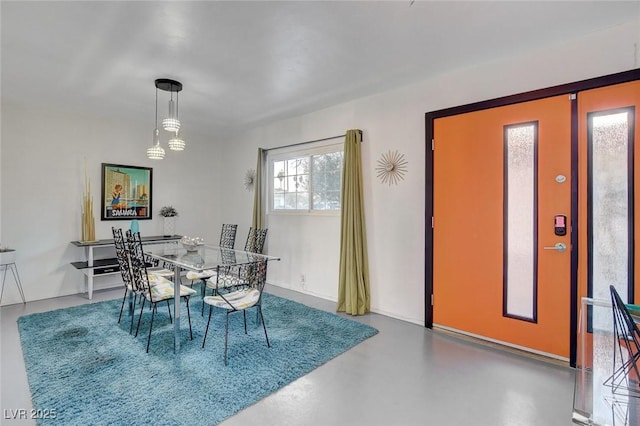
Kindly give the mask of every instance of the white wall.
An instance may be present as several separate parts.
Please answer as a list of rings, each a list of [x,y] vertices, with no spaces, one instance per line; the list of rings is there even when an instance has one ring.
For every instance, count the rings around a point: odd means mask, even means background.
[[[84,275],[69,264],[73,261],[84,260],[84,251],[69,243],[81,237],[81,218],[80,209],[84,187],[85,158],[93,196],[96,221],[96,237],[100,239],[111,238],[111,226],[128,229],[130,221],[100,221],[100,198],[101,162],[153,167],[153,219],[138,221],[143,235],[157,235],[162,233],[162,221],[157,212],[164,205],[171,204],[179,211],[175,230],[179,234],[218,238],[220,226],[219,208],[215,198],[219,192],[217,174],[220,157],[209,155],[215,151],[211,141],[193,134],[184,153],[175,153],[168,150],[164,161],[154,161],[146,158],[146,148],[152,140],[152,123],[130,124],[98,119],[93,116],[4,102],[2,106],[1,213],[2,244],[17,249],[17,263],[27,300],[34,300],[81,292],[84,288]],[[12,278],[8,277],[2,304],[16,303],[20,298]],[[119,276],[97,278],[97,286],[115,282]],[[107,250],[100,254],[107,258],[114,253]]]
[[[83,252],[69,243],[80,238],[80,206],[83,188],[84,162],[86,157],[94,195],[94,213],[99,216],[100,162],[117,163],[154,167],[154,216],[162,205],[173,204],[180,212],[176,232],[217,240],[221,223],[239,223],[237,246],[243,245],[251,219],[253,195],[242,186],[245,172],[256,165],[256,147],[268,148],[342,134],[351,127],[364,130],[363,158],[365,202],[370,261],[372,310],[423,325],[424,319],[424,200],[425,112],[637,68],[640,18],[635,22],[582,38],[499,62],[451,72],[432,79],[241,133],[219,143],[198,135],[190,135],[188,150],[181,154],[171,153],[160,163],[147,160],[144,153],[151,134],[148,123],[128,124],[94,117],[89,110],[81,114],[2,102],[0,179],[0,242],[18,249],[18,264],[28,301],[83,291],[84,276],[68,264],[83,257]],[[269,282],[334,300],[337,296],[337,276],[339,221],[328,217],[315,222],[303,217],[283,221],[270,217],[268,252],[282,256],[282,261],[270,265]],[[389,150],[398,150],[409,160],[407,176],[398,186],[388,187],[378,182],[374,170],[378,157]],[[127,221],[103,222],[96,220],[97,238],[110,238],[111,225],[128,225]],[[139,222],[142,234],[159,234],[163,227],[158,219]],[[18,294],[10,279],[3,298],[3,304],[19,302]],[[289,244],[297,239],[313,242],[308,244]],[[299,279],[303,272],[307,280],[304,288]]]
[[[256,147],[269,148],[342,134],[349,128],[362,128],[364,135],[362,157],[364,178],[365,206],[371,282],[371,305],[373,311],[424,325],[424,274],[425,112],[552,86],[623,71],[638,67],[636,60],[640,43],[640,16],[637,22],[592,34],[587,37],[552,46],[495,63],[481,64],[473,68],[459,70],[422,82],[346,103],[320,111],[249,130],[223,145],[227,160],[222,167],[226,174],[235,175],[254,165]],[[269,233],[267,249],[270,254],[281,256],[282,260],[270,265],[268,282],[337,301],[339,233],[339,219],[304,217],[268,217]],[[399,185],[390,187],[380,183],[375,174],[376,161],[388,150],[398,150],[408,161],[408,173]],[[223,209],[222,215],[228,217],[246,217],[245,227],[250,221],[251,201],[249,197],[231,197]],[[302,286],[300,274],[305,274],[306,284]]]

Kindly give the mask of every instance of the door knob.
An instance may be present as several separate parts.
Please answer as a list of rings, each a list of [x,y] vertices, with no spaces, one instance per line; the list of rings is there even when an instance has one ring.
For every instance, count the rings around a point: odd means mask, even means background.
[[[567,251],[566,250],[567,248],[566,244],[562,243],[557,243],[553,246],[549,247],[547,246],[543,247],[545,251],[546,250],[555,250],[561,252]]]

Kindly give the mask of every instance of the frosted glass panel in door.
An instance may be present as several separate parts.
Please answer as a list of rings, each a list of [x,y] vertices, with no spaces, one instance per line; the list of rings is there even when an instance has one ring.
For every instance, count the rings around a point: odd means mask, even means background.
[[[626,301],[629,283],[631,279],[630,270],[631,253],[630,244],[632,211],[629,200],[631,171],[629,135],[629,115],[627,111],[622,112],[618,111],[614,113],[593,113],[589,115],[590,136],[589,141],[589,164],[591,195],[590,199],[589,228],[591,251],[589,282],[592,298],[610,299],[609,285],[614,285],[622,297]]]
[[[532,124],[505,126],[505,212],[506,232],[504,256],[506,260],[505,287],[506,300],[503,302],[505,315],[535,321],[536,244],[535,240],[536,218],[536,126]]]

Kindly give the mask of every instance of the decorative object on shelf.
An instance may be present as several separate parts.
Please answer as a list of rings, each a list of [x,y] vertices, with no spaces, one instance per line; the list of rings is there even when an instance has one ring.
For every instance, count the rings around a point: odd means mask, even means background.
[[[163,228],[163,235],[166,236],[171,236],[175,234],[175,217],[164,217]]]
[[[136,219],[141,220],[152,219],[152,168],[113,164],[102,163],[102,177],[101,220],[129,220]]]
[[[244,180],[244,184],[245,188],[249,191],[253,190],[256,175],[256,171],[253,169],[248,169],[245,174]]]
[[[163,229],[163,236],[171,236],[175,234],[175,219],[178,215],[177,211],[174,207],[170,206],[165,206],[160,209],[160,215],[164,218]]]
[[[183,236],[180,240],[180,242],[183,246],[188,252],[197,251],[198,247],[204,244],[204,240],[200,237],[195,237]]]
[[[172,133],[172,137],[168,141],[169,149],[176,151],[181,151],[185,149],[186,143],[179,134],[181,124],[178,115],[178,93],[182,90],[183,86],[180,82],[169,79],[155,79],[156,90],[155,111],[155,127],[153,137],[153,144],[147,148],[147,155],[149,159],[154,159],[158,160],[163,159],[165,155],[165,151],[160,144],[160,132],[158,128],[158,89],[170,92],[169,108],[168,117],[162,120],[163,129],[168,132]],[[175,92],[176,96],[175,105],[173,99],[173,94]]]
[[[81,209],[81,218],[82,222],[81,237],[81,241],[95,241],[95,220],[93,212],[93,198],[91,194],[90,181],[88,177],[86,159],[85,162],[85,189]]]
[[[399,153],[397,150],[393,151],[389,150],[387,153],[383,153],[381,157],[377,162],[378,166],[376,168],[378,178],[380,178],[382,183],[388,183],[389,187],[392,184],[397,185],[399,181],[404,179],[404,174],[408,171],[407,166],[408,162],[405,160],[404,155]]]
[[[137,219],[133,219],[131,222],[130,227],[130,229],[132,233],[136,233],[139,232],[139,224]]]
[[[160,209],[160,215],[163,217],[174,217],[178,216],[178,212],[177,211],[174,207],[170,206],[165,206]]]

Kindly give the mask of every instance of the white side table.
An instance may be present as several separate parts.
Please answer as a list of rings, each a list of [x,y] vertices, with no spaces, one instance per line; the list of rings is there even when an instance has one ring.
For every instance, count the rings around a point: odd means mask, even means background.
[[[27,304],[25,298],[19,275],[17,266],[15,262],[15,250],[9,250],[0,252],[0,270],[3,270],[2,286],[0,292],[0,302],[1,304],[7,274],[7,270],[11,270],[13,276],[21,297],[23,304]]]

